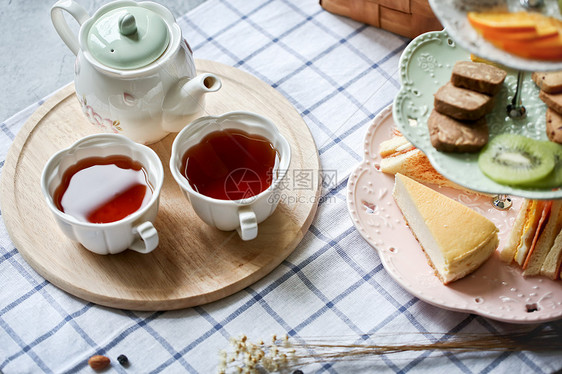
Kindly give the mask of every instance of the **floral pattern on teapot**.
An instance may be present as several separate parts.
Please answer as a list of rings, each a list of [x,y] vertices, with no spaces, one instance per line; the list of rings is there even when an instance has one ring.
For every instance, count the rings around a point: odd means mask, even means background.
[[[108,118],[102,118],[91,106],[87,104],[87,100],[83,95],[82,98],[78,97],[78,100],[81,106],[82,111],[90,123],[98,127],[105,132],[119,133],[124,131],[120,126],[120,121],[116,120],[112,120]]]

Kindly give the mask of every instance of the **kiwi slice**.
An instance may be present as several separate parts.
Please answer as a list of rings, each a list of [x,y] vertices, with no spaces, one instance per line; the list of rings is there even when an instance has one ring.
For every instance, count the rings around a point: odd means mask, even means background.
[[[554,168],[555,161],[552,152],[545,148],[543,142],[519,135],[511,134],[501,134],[490,140],[480,153],[478,159],[478,165],[482,172],[491,179],[501,184],[512,185],[521,185],[539,180],[547,176]]]
[[[542,141],[542,146],[546,150],[550,151],[554,157],[555,163],[554,170],[550,172],[547,176],[535,181],[530,182],[523,184],[528,187],[543,188],[556,188],[562,186],[562,145],[551,141]]]

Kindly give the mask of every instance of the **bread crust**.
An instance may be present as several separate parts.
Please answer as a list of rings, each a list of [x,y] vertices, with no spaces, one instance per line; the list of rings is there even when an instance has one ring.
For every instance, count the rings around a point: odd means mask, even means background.
[[[553,244],[553,245],[545,259],[541,268],[540,274],[548,277],[554,280],[558,278],[561,270],[562,256],[562,230],[557,236]]]

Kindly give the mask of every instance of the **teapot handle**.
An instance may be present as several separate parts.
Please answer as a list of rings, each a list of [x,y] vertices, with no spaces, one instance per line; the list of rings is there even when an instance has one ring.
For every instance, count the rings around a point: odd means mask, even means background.
[[[58,34],[72,52],[77,55],[80,48],[78,38],[68,25],[63,15],[63,11],[67,12],[81,25],[90,17],[85,9],[73,0],[60,0],[51,7],[51,20]]]

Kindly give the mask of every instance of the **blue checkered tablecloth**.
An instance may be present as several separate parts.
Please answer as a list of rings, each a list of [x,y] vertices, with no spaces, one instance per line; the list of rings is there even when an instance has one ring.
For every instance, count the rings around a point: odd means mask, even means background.
[[[92,372],[86,362],[93,354],[103,354],[113,359],[109,372],[132,373],[216,373],[220,360],[219,351],[229,349],[229,338],[244,335],[254,341],[270,339],[275,334],[299,341],[323,337],[345,337],[356,342],[373,342],[381,335],[391,344],[412,335],[426,343],[447,340],[451,333],[487,333],[508,332],[517,327],[472,315],[444,310],[420,301],[400,288],[385,271],[374,249],[362,239],[350,220],[345,201],[348,175],[361,160],[365,131],[376,115],[391,103],[399,87],[397,72],[400,54],[410,40],[324,11],[315,0],[210,0],[177,20],[198,58],[213,60],[247,71],[271,85],[288,99],[305,120],[315,138],[323,169],[337,172],[337,181],[324,189],[316,217],[301,243],[291,255],[269,275],[246,289],[217,302],[178,311],[138,312],[101,307],[74,297],[56,288],[36,273],[23,259],[9,237],[4,224],[0,221],[0,371],[4,373],[57,373]],[[549,373],[562,369],[562,360],[558,354],[479,352],[454,354],[422,351],[368,358],[354,362],[329,360],[300,367],[304,373],[390,372],[473,373]],[[25,121],[38,106],[39,102],[2,123],[0,127],[0,169],[4,164],[8,147]],[[115,359],[121,354],[127,355],[130,365],[123,368]],[[540,330],[544,324],[527,328]]]

